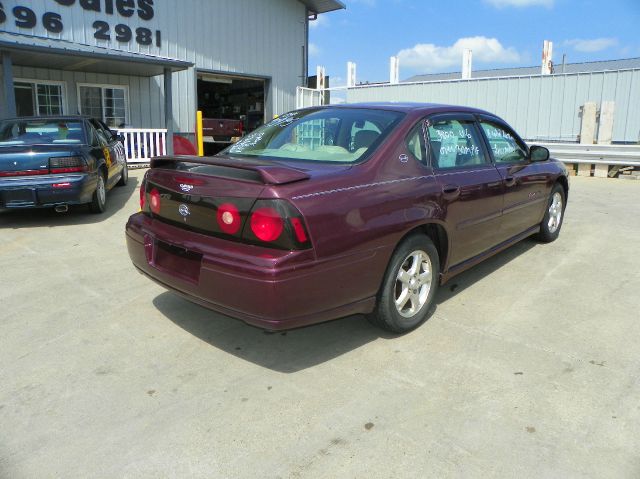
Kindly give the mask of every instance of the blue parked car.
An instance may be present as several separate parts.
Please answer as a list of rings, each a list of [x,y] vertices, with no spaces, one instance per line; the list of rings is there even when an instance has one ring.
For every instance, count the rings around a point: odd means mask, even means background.
[[[106,207],[107,192],[115,185],[124,186],[129,178],[124,147],[120,138],[100,121],[85,116],[61,116],[57,117],[28,117],[0,120],[0,209],[19,208],[41,208],[52,207],[59,212],[67,211],[69,205],[87,204],[93,213],[102,213]]]

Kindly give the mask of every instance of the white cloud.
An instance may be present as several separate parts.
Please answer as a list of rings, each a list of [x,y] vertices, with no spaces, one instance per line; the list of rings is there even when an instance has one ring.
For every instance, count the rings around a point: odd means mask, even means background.
[[[524,7],[537,6],[541,6],[549,8],[553,7],[555,0],[485,0],[485,2],[497,8],[514,7],[520,8]]]
[[[315,43],[310,42],[308,45],[308,52],[310,57],[316,57],[320,54],[321,50]]]
[[[464,49],[471,49],[473,53],[473,63],[479,62],[506,63],[516,63],[520,61],[520,54],[513,48],[505,48],[497,39],[478,36],[458,39],[452,46],[439,46],[432,44],[418,44],[411,48],[402,50],[398,53],[401,68],[406,68],[423,72],[429,72],[454,67],[461,68],[462,57]]]
[[[574,39],[565,41],[564,44],[571,46],[577,51],[584,52],[598,52],[614,46],[618,45],[618,40],[615,38],[598,38],[594,39]]]
[[[309,22],[309,27],[312,29],[316,29],[322,27],[326,27],[330,25],[330,22],[329,17],[323,14],[319,14],[315,20]]]

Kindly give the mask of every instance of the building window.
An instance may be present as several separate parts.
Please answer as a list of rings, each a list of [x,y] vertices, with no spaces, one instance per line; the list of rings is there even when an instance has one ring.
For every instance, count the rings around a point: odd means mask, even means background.
[[[79,85],[78,89],[79,105],[81,113],[103,121],[111,128],[121,128],[128,123],[128,93],[126,87],[120,86],[98,85]]]
[[[15,94],[17,115],[22,116],[49,115],[59,115],[64,114],[64,84],[59,82],[47,82],[24,80],[17,79],[14,83],[14,90]]]

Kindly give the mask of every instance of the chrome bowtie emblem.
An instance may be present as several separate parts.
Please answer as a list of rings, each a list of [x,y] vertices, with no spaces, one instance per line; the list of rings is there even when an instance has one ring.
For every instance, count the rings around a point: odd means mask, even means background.
[[[178,213],[186,219],[187,216],[190,215],[190,211],[188,206],[185,204],[180,204],[178,208]]]
[[[187,184],[179,184],[180,189],[185,192],[188,192],[192,190],[193,189],[193,185]]]

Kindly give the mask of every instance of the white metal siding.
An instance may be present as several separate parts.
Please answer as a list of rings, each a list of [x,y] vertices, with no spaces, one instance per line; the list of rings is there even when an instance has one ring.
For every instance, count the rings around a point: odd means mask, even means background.
[[[3,27],[6,31],[67,40],[71,42],[167,57],[194,63],[196,68],[221,72],[270,78],[271,89],[266,107],[268,115],[283,113],[295,108],[296,86],[301,85],[302,63],[302,50],[305,40],[306,7],[297,0],[158,0],[154,0],[154,18],[147,22],[135,15],[130,18],[82,10],[78,2],[71,7],[64,7],[53,1],[37,0],[2,0],[7,13],[16,5],[32,8],[38,15],[37,27],[31,30],[17,28],[10,13]],[[150,80],[132,76],[125,82],[130,85],[131,114],[132,120],[141,121],[136,127],[154,127],[163,109],[161,95],[163,81],[161,76]],[[193,132],[195,128],[196,91],[196,69],[173,74],[175,131]],[[142,27],[162,31],[162,47],[142,46],[133,41],[122,45],[116,41],[113,29],[118,24],[125,24],[133,28]],[[41,16],[46,11],[56,12],[62,16],[64,28],[60,34],[52,34],[42,27]],[[111,25],[111,41],[95,40],[92,25],[95,20],[105,20]],[[51,71],[51,73],[38,72],[43,75],[74,77],[77,73]],[[97,83],[119,83],[104,79],[110,75],[98,75]]]
[[[613,141],[628,142],[640,142],[640,69],[588,73],[542,76],[517,77],[430,82],[410,84],[362,86],[348,89],[347,102],[395,101],[426,102],[453,104],[475,107],[487,110],[504,118],[525,138],[574,138],[579,135],[581,122],[580,107],[587,102],[615,101]]]
[[[80,114],[77,102],[77,83],[120,85],[127,87],[129,95],[129,125],[148,128],[164,128],[163,105],[163,89],[161,81],[159,88],[153,77],[141,77],[121,75],[109,75],[93,73],[77,72],[14,66],[14,79],[46,80],[61,81],[65,83],[66,97],[66,107],[65,114]]]

